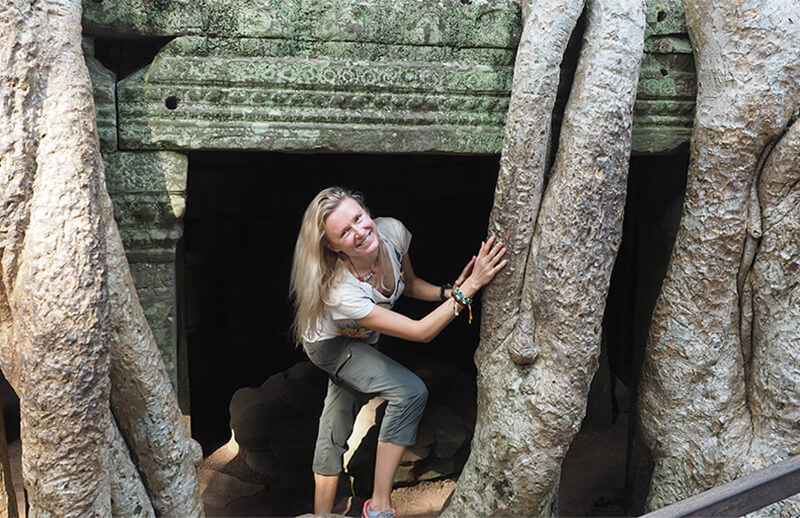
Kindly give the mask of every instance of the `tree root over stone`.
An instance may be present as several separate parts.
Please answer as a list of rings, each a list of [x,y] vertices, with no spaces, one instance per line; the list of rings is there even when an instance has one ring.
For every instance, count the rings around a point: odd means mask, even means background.
[[[0,366],[20,398],[23,476],[29,503],[29,516],[203,516],[195,469],[201,457],[198,444],[191,440],[134,288],[105,185],[96,129],[91,85],[81,49],[81,0],[45,1],[11,0],[0,12],[0,82],[3,102],[0,116]]]
[[[647,504],[652,509],[665,506],[799,452],[800,431],[796,426],[799,409],[797,363],[798,280],[791,268],[797,269],[798,218],[796,205],[784,201],[797,197],[798,160],[797,125],[785,133],[800,104],[800,71],[794,64],[800,61],[800,7],[796,2],[778,1],[767,4],[716,3],[691,0],[686,7],[687,24],[696,55],[698,94],[686,195],[681,222],[666,279],[653,315],[640,388],[639,414],[645,439],[656,461]],[[762,511],[767,515],[798,516],[797,501]],[[760,179],[756,178],[762,156],[767,156]]]
[[[646,8],[641,0],[606,2],[587,0],[587,27],[548,186],[543,187],[556,73],[568,40],[583,7],[583,2],[540,2],[524,6],[525,21],[517,59],[495,203],[489,227],[510,249],[509,267],[486,289],[480,347],[475,355],[478,368],[478,416],[470,456],[444,516],[545,516],[557,513],[557,490],[563,458],[585,415],[588,393],[600,351],[600,331],[612,266],[620,242],[631,141],[632,116],[643,46]]]

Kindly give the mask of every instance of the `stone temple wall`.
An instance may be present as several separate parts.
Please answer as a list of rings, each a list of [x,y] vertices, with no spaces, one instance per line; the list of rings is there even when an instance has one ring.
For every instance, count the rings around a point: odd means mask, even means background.
[[[175,259],[188,167],[187,151],[198,150],[317,151],[361,153],[411,153],[496,154],[500,153],[520,24],[519,4],[508,0],[241,0],[84,0],[84,31],[87,36],[87,61],[93,80],[99,133],[109,189],[140,297],[174,383],[185,398],[188,380],[181,379],[176,324]],[[692,129],[695,94],[694,66],[680,0],[650,0],[648,6],[645,51],[634,114],[633,151],[638,154],[666,154],[685,148]],[[120,81],[92,56],[92,37],[129,39],[171,38],[149,65]],[[576,37],[562,67],[562,93],[557,104],[563,108],[579,42]]]

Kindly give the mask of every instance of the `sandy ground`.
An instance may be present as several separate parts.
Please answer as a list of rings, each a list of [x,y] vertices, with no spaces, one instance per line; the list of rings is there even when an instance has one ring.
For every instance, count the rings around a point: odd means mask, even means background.
[[[624,506],[625,462],[627,418],[623,415],[613,426],[602,430],[583,430],[576,436],[564,462],[559,497],[560,515],[566,517],[598,517],[625,516]],[[211,517],[248,516],[301,516],[308,518],[313,508],[313,495],[307,494],[270,493],[261,485],[247,482],[247,467],[237,461],[235,452],[224,446],[204,460],[199,470],[199,478],[207,515]],[[398,517],[435,517],[440,514],[457,483],[451,479],[443,479],[406,487],[396,488],[391,496]],[[359,516],[363,500],[358,498],[344,498],[336,503],[335,516]]]

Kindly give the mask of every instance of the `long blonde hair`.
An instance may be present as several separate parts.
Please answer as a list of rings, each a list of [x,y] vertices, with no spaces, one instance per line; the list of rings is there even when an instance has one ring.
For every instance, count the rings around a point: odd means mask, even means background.
[[[322,190],[309,204],[305,211],[295,247],[292,265],[289,294],[295,309],[294,319],[291,329],[292,338],[296,344],[300,344],[308,333],[319,329],[324,317],[326,304],[331,305],[336,302],[329,299],[332,290],[340,281],[346,267],[341,256],[328,248],[324,228],[325,221],[343,199],[352,198],[366,209],[363,196],[346,188],[335,186]]]

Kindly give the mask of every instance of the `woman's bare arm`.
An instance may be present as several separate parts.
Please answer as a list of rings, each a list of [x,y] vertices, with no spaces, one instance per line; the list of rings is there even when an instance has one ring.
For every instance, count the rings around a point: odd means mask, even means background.
[[[407,252],[402,259],[402,265],[405,277],[406,286],[404,291],[404,295],[418,300],[429,301],[441,301],[441,287],[432,284],[416,275],[411,262],[409,254]],[[455,286],[461,286],[471,272],[471,271],[477,256],[473,256],[453,284]],[[452,289],[447,289],[444,294],[445,298],[449,298],[452,294]]]
[[[455,301],[449,298],[420,320],[415,320],[393,311],[376,305],[366,317],[358,320],[359,324],[384,334],[412,341],[427,343],[440,333],[455,317]],[[502,258],[506,250],[503,245],[492,237],[486,242],[482,244],[477,257],[470,261],[471,272],[461,285],[460,290],[466,297],[471,298],[484,286],[489,283],[500,270],[506,265],[507,261]],[[424,282],[420,289],[425,294],[430,294],[432,287],[435,291],[435,298],[421,300],[437,300],[439,296],[439,288],[415,277],[416,281]],[[409,272],[406,270],[407,284]]]

